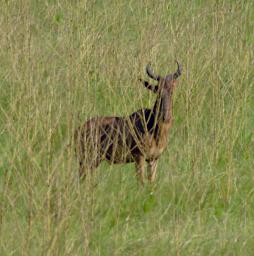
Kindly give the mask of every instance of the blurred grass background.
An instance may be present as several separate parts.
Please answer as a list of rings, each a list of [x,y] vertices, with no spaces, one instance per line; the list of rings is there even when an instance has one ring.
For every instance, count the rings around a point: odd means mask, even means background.
[[[63,1],[51,0],[43,1],[24,0],[20,1],[0,1],[0,18],[0,255],[254,255],[254,162],[253,158],[254,146],[254,96],[253,78],[254,74],[254,1],[95,1]],[[142,107],[151,107],[155,99],[138,81],[138,77],[145,77],[144,67],[150,61],[155,72],[164,75],[176,70],[175,57],[183,66],[183,74],[174,95],[174,125],[170,132],[168,148],[159,161],[157,182],[153,188],[147,184],[143,189],[137,185],[133,164],[111,166],[104,162],[95,173],[96,187],[86,182],[79,184],[77,177],[77,166],[73,150],[69,145],[75,128],[91,116],[106,115],[124,116]]]

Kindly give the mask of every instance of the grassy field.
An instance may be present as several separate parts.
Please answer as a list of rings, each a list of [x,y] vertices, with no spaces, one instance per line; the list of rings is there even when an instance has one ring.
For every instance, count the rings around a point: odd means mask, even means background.
[[[0,3],[0,255],[253,255],[254,247],[254,83],[254,5],[253,1],[100,1],[59,1],[55,0],[39,1],[2,1]],[[75,128],[92,115],[126,115],[142,107],[151,107],[155,99],[138,81],[139,76],[145,78],[144,67],[150,61],[154,70],[162,75],[176,70],[175,57],[183,66],[183,72],[174,95],[174,125],[170,132],[168,149],[159,160],[157,181],[155,185],[138,186],[133,165],[109,165],[103,162],[94,175],[96,186],[88,182],[79,183],[77,176],[77,165],[73,148],[69,146]]]

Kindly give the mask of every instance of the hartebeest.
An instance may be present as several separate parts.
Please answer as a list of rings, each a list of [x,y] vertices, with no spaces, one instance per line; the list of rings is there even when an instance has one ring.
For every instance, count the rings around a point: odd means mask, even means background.
[[[151,85],[146,81],[140,80],[145,87],[157,94],[155,103],[152,109],[143,108],[126,117],[93,117],[75,131],[75,140],[76,150],[79,161],[79,172],[82,177],[86,171],[95,169],[99,165],[101,161],[106,160],[111,163],[124,163],[135,162],[137,175],[142,183],[144,182],[144,173],[145,161],[148,162],[148,178],[152,183],[155,178],[158,159],[167,146],[167,142],[169,131],[173,121],[172,112],[172,94],[176,84],[176,80],[181,74],[182,68],[176,60],[178,68],[176,72],[165,77],[154,74],[148,63],[146,70],[149,77],[158,82],[158,85]]]

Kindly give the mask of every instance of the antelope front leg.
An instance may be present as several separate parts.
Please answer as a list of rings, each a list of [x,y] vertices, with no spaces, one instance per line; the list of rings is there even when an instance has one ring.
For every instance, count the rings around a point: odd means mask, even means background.
[[[157,164],[157,160],[153,160],[149,162],[148,165],[148,179],[151,183],[154,182],[156,176]]]
[[[144,172],[145,162],[145,158],[143,156],[139,156],[135,161],[136,169],[136,174],[138,178],[138,179],[143,186],[144,184]]]

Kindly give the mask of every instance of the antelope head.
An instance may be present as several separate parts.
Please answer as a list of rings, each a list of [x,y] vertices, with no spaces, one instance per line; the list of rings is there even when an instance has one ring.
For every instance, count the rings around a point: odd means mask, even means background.
[[[175,87],[177,83],[177,78],[181,75],[182,71],[182,68],[180,64],[176,61],[177,65],[177,69],[176,72],[166,75],[168,76],[162,77],[159,75],[155,75],[150,66],[150,64],[147,65],[146,70],[147,75],[154,80],[158,82],[158,84],[156,85],[152,85],[147,82],[148,81],[143,81],[145,87],[150,90],[157,94],[157,98],[155,103],[154,110],[158,113],[158,117],[161,118],[163,122],[169,122],[171,115],[172,98],[172,94]]]

